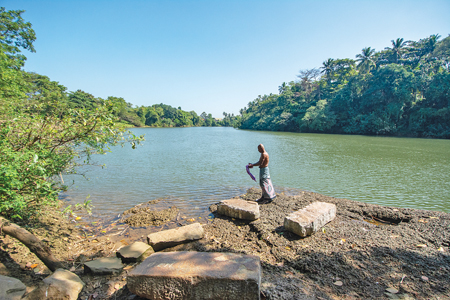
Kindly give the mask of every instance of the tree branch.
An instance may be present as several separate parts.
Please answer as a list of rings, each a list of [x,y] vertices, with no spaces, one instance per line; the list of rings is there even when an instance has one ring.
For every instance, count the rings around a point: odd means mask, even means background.
[[[15,224],[10,222],[2,217],[0,217],[0,231],[10,236],[15,238],[21,242],[26,246],[53,272],[57,269],[62,267],[61,262],[54,257],[49,246],[48,246],[31,233],[30,232]]]

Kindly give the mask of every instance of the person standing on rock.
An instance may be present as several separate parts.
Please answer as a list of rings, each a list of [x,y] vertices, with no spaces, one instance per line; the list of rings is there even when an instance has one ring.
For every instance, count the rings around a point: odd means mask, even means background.
[[[253,164],[251,163],[248,164],[249,168],[251,168],[255,166],[259,166],[260,170],[259,180],[260,186],[262,190],[262,194],[261,198],[256,201],[259,202],[269,201],[273,200],[276,196],[272,183],[270,176],[268,164],[269,164],[269,154],[265,150],[263,144],[258,144],[258,150],[261,154],[260,158],[258,162]]]

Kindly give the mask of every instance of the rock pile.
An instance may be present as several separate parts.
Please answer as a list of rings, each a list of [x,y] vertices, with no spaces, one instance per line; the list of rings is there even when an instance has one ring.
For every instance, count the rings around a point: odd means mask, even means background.
[[[223,252],[156,252],[185,243],[203,239],[204,231],[200,222],[176,228],[149,234],[146,239],[148,243],[138,242],[128,245],[117,250],[116,257],[104,257],[84,262],[84,272],[96,275],[109,275],[120,274],[124,269],[126,264],[133,264],[137,265],[126,277],[128,289],[136,295],[149,299],[249,299],[260,299],[261,273],[260,259],[258,256]],[[51,296],[52,299],[77,299],[84,285],[80,278],[76,274],[59,268],[50,276],[43,280],[42,284],[26,295],[26,287],[19,281],[11,277],[0,276],[0,299],[44,299]],[[285,217],[284,228],[302,237],[313,234],[336,216],[336,205],[328,203],[316,202]],[[259,206],[256,202],[237,199],[230,199],[219,202],[217,213],[233,218],[254,221],[260,218]],[[128,265],[127,270],[133,267]]]

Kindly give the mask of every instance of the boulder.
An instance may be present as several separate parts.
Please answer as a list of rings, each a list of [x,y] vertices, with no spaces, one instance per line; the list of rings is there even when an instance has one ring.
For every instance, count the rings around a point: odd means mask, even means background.
[[[308,236],[319,230],[327,223],[331,221],[335,218],[336,214],[336,205],[334,204],[322,202],[315,202],[310,204],[304,208],[292,213],[285,217],[284,221],[284,225],[285,229],[302,237]]]
[[[101,258],[97,259],[84,263],[84,272],[87,273],[92,273],[98,275],[104,275],[117,274],[121,272],[123,270],[124,266],[119,258],[113,257],[103,257],[105,258]]]
[[[260,289],[261,273],[260,260],[258,256],[220,252],[160,252],[152,255],[130,272],[127,278],[127,285],[129,290],[136,295],[149,299],[182,299],[186,300],[201,299],[211,299],[254,300],[260,299]]]
[[[247,201],[240,199],[227,199],[229,200],[224,200],[219,203],[217,210],[218,213],[224,215],[234,218],[249,220],[255,220],[260,218],[259,206],[258,203],[251,201]]]
[[[20,300],[26,291],[26,286],[19,280],[15,278],[0,275],[0,299],[3,300]]]
[[[185,226],[179,227],[174,229],[166,230],[150,234],[147,236],[148,243],[155,251],[159,251],[163,249],[175,246],[180,244],[189,242],[203,238],[204,232],[202,225],[199,223],[195,223]]]
[[[132,244],[121,248],[116,252],[117,257],[121,259],[123,263],[129,263],[140,262],[147,258],[149,256],[154,252],[153,248],[147,244],[142,242],[136,242]]]
[[[46,299],[59,300],[74,300],[78,299],[79,294],[84,286],[84,282],[75,274],[69,271],[62,269],[57,269],[53,274],[44,279],[42,284],[41,284],[26,296],[24,300]]]

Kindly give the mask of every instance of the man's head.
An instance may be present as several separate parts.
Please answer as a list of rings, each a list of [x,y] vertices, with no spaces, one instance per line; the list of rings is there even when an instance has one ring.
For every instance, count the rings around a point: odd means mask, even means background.
[[[259,144],[258,146],[258,150],[260,153],[264,153],[265,150],[263,144]]]

